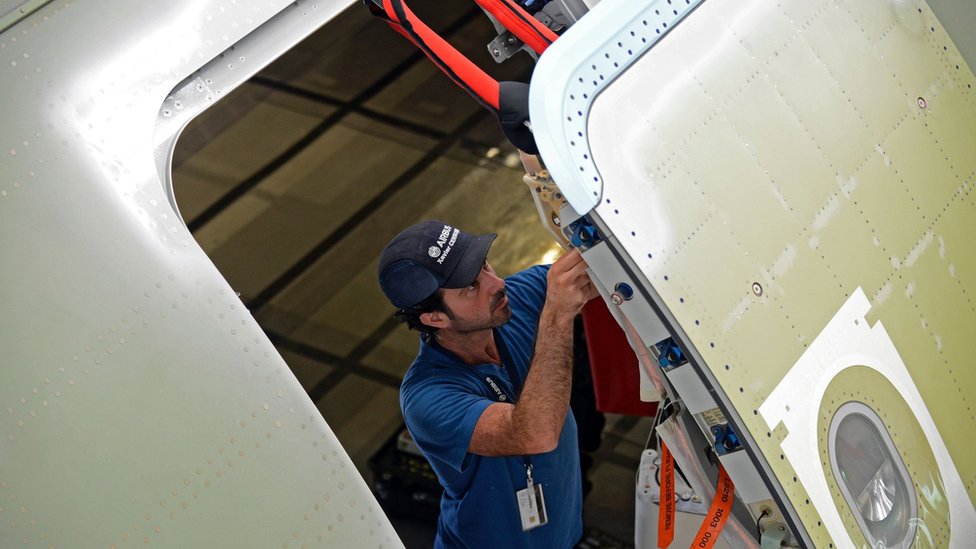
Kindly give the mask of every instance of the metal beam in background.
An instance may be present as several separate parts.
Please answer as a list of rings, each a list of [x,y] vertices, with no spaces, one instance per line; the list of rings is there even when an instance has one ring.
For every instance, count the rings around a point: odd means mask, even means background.
[[[426,57],[419,50],[386,73],[379,79],[347,102],[340,103],[338,110],[327,117],[313,128],[304,136],[283,152],[241,182],[187,223],[188,228],[194,233],[273,173],[299,154],[306,148],[350,113],[360,110],[363,104],[381,92],[411,67]],[[444,30],[444,35],[449,36],[458,31],[482,13],[479,9],[472,9]]]

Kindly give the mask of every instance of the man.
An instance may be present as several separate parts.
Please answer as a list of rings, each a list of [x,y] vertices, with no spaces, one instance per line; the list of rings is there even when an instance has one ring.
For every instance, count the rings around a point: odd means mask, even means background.
[[[444,487],[435,547],[534,547],[550,549],[572,547],[582,535],[581,484],[575,421],[568,410],[572,371],[573,320],[585,303],[597,295],[578,250],[566,254],[550,266],[535,266],[502,281],[485,259],[495,234],[473,236],[438,220],[415,224],[395,237],[382,252],[378,270],[380,286],[397,310],[397,317],[422,333],[419,354],[402,381],[400,399],[407,427]]]

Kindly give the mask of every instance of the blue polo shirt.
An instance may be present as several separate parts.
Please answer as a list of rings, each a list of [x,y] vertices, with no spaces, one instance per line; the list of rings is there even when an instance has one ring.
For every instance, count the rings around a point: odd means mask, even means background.
[[[479,547],[556,549],[572,547],[582,535],[582,499],[576,423],[569,410],[556,448],[553,452],[531,455],[534,483],[542,485],[549,523],[526,532],[522,531],[515,492],[527,487],[523,456],[491,457],[472,454],[467,451],[476,424],[485,408],[501,399],[491,384],[497,385],[510,403],[515,393],[506,368],[496,364],[467,365],[441,346],[421,341],[419,353],[401,384],[400,403],[407,426],[414,440],[431,465],[445,491],[442,497],[435,548]],[[497,330],[509,352],[523,384],[534,352],[537,325],[546,294],[548,266],[536,266],[504,279],[513,317]]]

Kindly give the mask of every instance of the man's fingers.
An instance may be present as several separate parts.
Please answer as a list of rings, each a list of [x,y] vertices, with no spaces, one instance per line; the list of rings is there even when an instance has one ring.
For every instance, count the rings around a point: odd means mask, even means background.
[[[552,268],[559,270],[568,270],[583,261],[578,249],[574,249],[564,254],[553,263]]]
[[[599,291],[589,274],[587,265],[578,249],[573,249],[562,256],[553,263],[550,272],[550,296],[563,304],[577,309],[599,295]]]

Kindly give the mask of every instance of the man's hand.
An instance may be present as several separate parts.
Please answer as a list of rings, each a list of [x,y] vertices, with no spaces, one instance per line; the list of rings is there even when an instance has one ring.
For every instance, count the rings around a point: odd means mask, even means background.
[[[586,270],[587,266],[578,250],[574,249],[565,254],[552,264],[547,276],[548,282],[546,305],[548,312],[561,319],[573,319],[587,302],[599,295]]]

